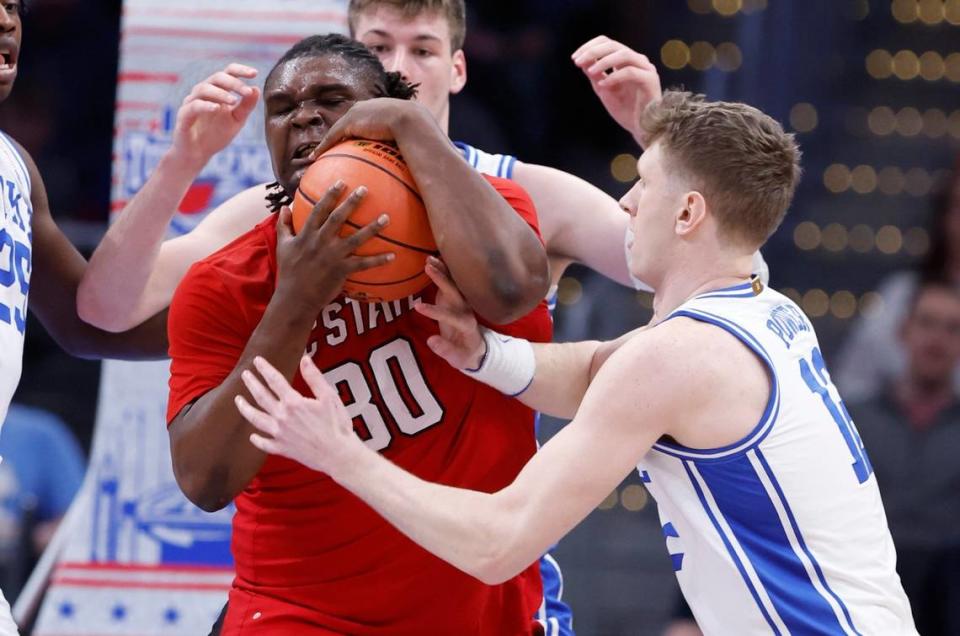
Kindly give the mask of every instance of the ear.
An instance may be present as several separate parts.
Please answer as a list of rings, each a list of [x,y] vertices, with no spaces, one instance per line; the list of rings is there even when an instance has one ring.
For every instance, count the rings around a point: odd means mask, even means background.
[[[459,93],[465,86],[467,79],[467,72],[465,55],[462,49],[459,49],[453,53],[452,58],[450,93],[454,95]]]
[[[704,198],[700,192],[696,191],[689,191],[683,197],[682,201],[684,207],[677,216],[676,220],[675,229],[676,233],[681,236],[688,236],[695,231],[704,223],[707,216],[707,206]]]

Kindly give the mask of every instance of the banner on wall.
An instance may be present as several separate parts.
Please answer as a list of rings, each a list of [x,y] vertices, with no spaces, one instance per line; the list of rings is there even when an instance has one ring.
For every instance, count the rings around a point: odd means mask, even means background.
[[[233,573],[229,547],[232,507],[209,515],[187,502],[173,479],[165,421],[168,362],[136,363],[110,361],[103,365],[99,404],[89,470],[83,487],[56,540],[56,560],[47,559],[50,585],[39,611],[34,633],[38,636],[192,634],[207,634],[226,599]],[[124,0],[113,157],[112,213],[116,215],[142,186],[169,145],[178,106],[194,84],[235,60],[260,69],[260,80],[289,46],[310,33],[345,32],[346,0],[162,0]],[[187,233],[215,206],[248,186],[274,180],[264,142],[261,105],[232,144],[215,157],[191,187],[169,229],[170,237]],[[25,597],[17,608],[20,613],[32,600]]]

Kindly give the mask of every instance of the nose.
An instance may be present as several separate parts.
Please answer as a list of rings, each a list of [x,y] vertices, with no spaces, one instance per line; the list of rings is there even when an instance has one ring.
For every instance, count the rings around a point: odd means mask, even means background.
[[[382,61],[384,66],[387,71],[398,72],[407,79],[410,76],[407,68],[407,64],[409,57],[403,48],[398,46]]]
[[[619,199],[619,205],[622,211],[626,213],[632,218],[635,214],[634,210],[630,204],[629,197],[629,192]]]
[[[17,27],[16,14],[12,14],[7,11],[0,8],[0,32],[5,33],[15,31]]]
[[[298,108],[293,118],[293,125],[297,127],[304,127],[325,125],[325,120],[319,108],[305,104],[301,104]]]

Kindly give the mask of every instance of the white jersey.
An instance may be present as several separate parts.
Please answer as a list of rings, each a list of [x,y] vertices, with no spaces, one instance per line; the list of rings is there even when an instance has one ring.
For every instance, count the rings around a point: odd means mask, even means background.
[[[6,412],[21,376],[23,348],[31,267],[31,223],[32,215],[30,178],[25,163],[11,140],[0,131],[0,205],[4,214],[0,225],[0,426],[5,418]]]
[[[517,160],[513,155],[491,154],[463,142],[454,142],[455,146],[459,149],[468,163],[482,174],[508,179],[512,179],[513,170]]]
[[[875,477],[856,429],[829,377],[811,322],[791,300],[757,281],[703,294],[681,305],[668,319],[682,316],[714,324],[737,337],[770,367],[772,381],[771,394],[762,419],[743,440],[712,450],[691,449],[661,440],[643,458],[637,469],[657,502],[664,536],[680,586],[705,634],[848,634],[894,636],[917,635],[908,602],[895,569],[896,557]]]

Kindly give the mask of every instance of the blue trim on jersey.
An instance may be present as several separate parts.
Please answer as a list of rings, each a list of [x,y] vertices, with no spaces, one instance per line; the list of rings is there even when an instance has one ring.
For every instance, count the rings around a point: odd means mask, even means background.
[[[751,282],[737,284],[729,287],[709,291],[695,297],[695,299],[726,298],[751,298],[756,296],[753,290],[753,283]]]
[[[504,164],[507,157],[506,155],[501,155],[498,164],[497,172],[496,176],[501,177],[499,178],[504,178]]]
[[[761,344],[751,334],[735,323],[717,315],[697,310],[679,310],[668,316],[667,320],[679,317],[687,317],[717,326],[727,331],[739,339],[765,362],[771,378],[771,390],[764,412],[756,426],[740,440],[722,447],[709,449],[694,449],[676,443],[659,441],[653,445],[652,449],[674,457],[696,459],[700,461],[725,461],[732,455],[744,452],[760,443],[770,431],[779,413],[780,397],[779,382],[770,357]]]
[[[803,563],[795,551],[772,499],[748,456],[741,456],[727,462],[698,465],[697,469],[733,536],[746,556],[777,613],[791,634],[846,634],[837,616],[827,600],[816,588]],[[766,469],[767,477],[772,479],[772,475]],[[781,503],[786,503],[780,494]]]
[[[760,611],[775,634],[780,636],[781,632],[774,622],[761,600],[756,588],[748,575],[740,559],[707,502],[702,490],[689,465],[693,463],[686,459],[682,463],[702,505],[707,515],[720,537],[730,556],[740,573],[743,580],[754,599]]]
[[[546,297],[547,308],[550,313],[552,319],[552,315],[556,309],[558,301],[558,291],[554,291],[554,292]]]
[[[779,483],[761,450],[757,448],[756,455],[758,460],[771,483],[786,514],[799,544],[801,548],[811,563],[821,584],[824,588],[839,605],[846,619],[846,623],[850,630],[859,635],[861,634],[854,625],[848,609],[840,597],[830,587],[817,560],[807,546],[804,540],[798,524]]]
[[[757,295],[751,291],[747,293],[715,294],[709,294],[695,297],[698,299],[725,298],[752,298]]]
[[[563,588],[563,577],[559,565],[553,557],[548,553],[541,558],[539,563],[544,595],[544,614],[540,619],[544,627],[545,636],[574,636],[572,609],[562,600]]]
[[[509,160],[506,169],[506,173],[505,178],[512,180],[513,178],[513,171],[517,160],[515,156],[509,156]]]
[[[16,145],[6,133],[0,131],[0,135],[9,147],[15,160],[18,164],[23,174],[26,184],[29,189],[27,200],[26,202],[28,206],[32,208],[30,204],[29,198],[32,193],[32,181],[24,159]]]

